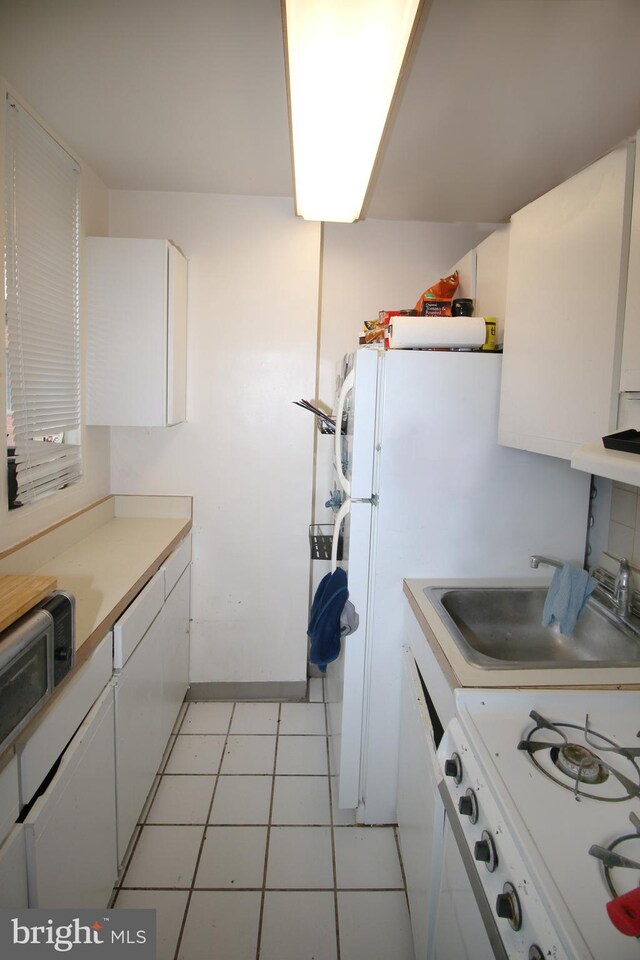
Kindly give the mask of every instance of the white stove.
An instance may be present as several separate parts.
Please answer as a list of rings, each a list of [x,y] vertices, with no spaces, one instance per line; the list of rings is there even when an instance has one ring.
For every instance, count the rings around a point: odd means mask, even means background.
[[[473,865],[472,883],[483,888],[485,901],[479,904],[494,944],[495,956],[531,960],[640,960],[640,941],[619,931],[608,917],[607,902],[640,886],[640,691],[515,690],[469,690],[456,692],[457,718],[447,727],[437,753],[445,774],[442,789],[448,816],[468,862]]]

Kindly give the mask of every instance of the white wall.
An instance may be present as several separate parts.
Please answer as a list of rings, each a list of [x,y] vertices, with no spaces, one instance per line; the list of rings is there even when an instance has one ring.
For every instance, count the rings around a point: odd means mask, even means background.
[[[109,432],[107,428],[85,427],[82,432],[83,476],[81,481],[36,504],[20,508],[9,512],[7,508],[6,479],[3,475],[0,480],[0,551],[32,535],[105,496],[110,492],[109,463],[110,459]],[[106,235],[108,223],[108,193],[103,182],[76,156],[81,168],[80,189],[81,219],[80,276],[80,301],[81,341],[83,372],[86,365],[85,339],[84,334],[86,313],[83,280],[82,238],[88,235]],[[56,134],[0,77],[0,209],[4,209],[2,161],[4,157],[4,115],[6,90],[17,98],[57,140]],[[5,414],[4,351],[0,351],[0,417],[4,423]],[[4,245],[4,218],[0,218],[0,247]],[[62,143],[68,151],[73,155],[72,151]]]
[[[309,567],[308,526],[312,519],[314,420],[291,403],[295,399],[315,396],[319,273],[322,265],[322,304],[318,395],[332,405],[334,371],[337,358],[356,347],[364,320],[376,316],[379,309],[413,306],[423,289],[435,281],[489,232],[473,225],[378,222],[325,226],[322,259],[320,226],[294,218],[289,200],[209,195],[114,191],[110,195],[110,235],[169,238],[179,244],[189,258],[188,423],[167,429],[112,428],[112,492],[193,494],[194,498],[194,545],[191,680],[199,682],[296,681],[306,676]],[[325,469],[319,495],[322,507],[330,480],[330,437],[319,437],[317,454]]]
[[[189,260],[187,423],[170,428],[112,428],[112,490],[117,493],[193,494],[194,500],[191,679],[200,682],[300,681],[306,674],[309,559],[308,532],[311,506],[313,423],[292,401],[314,393],[320,227],[294,218],[289,200],[190,194],[118,192],[110,194],[110,233],[114,236],[167,237],[180,245]]]
[[[496,339],[499,344],[503,344],[505,323],[507,278],[509,247],[509,224],[503,224],[492,233],[477,247],[477,270],[476,315],[486,317],[492,316],[497,318],[496,331]]]

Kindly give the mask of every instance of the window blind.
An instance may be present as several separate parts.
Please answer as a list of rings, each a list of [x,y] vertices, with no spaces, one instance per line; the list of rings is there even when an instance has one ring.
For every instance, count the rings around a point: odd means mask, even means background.
[[[24,504],[36,501],[81,478],[82,469],[79,439],[80,413],[79,301],[78,292],[79,249],[79,169],[76,163],[24,109],[8,98],[6,107],[5,202],[5,283],[7,338],[8,407],[12,414],[17,477],[17,502]]]

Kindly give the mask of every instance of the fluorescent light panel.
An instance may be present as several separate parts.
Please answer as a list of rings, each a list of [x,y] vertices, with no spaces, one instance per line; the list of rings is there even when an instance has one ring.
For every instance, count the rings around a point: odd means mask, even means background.
[[[360,214],[389,110],[421,0],[285,0],[290,104],[297,213],[307,220],[353,222]]]

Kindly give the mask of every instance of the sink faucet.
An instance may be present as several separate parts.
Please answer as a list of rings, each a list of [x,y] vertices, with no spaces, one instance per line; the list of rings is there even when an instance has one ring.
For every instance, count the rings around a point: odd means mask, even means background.
[[[563,563],[560,561],[540,555],[531,555],[529,559],[530,565],[532,568],[537,569],[540,564],[560,569],[563,567]]]
[[[631,573],[629,564],[627,558],[621,558],[619,562],[619,569],[616,577],[614,591],[614,600],[618,614],[623,618],[627,618],[631,612],[632,597],[631,580]]]

